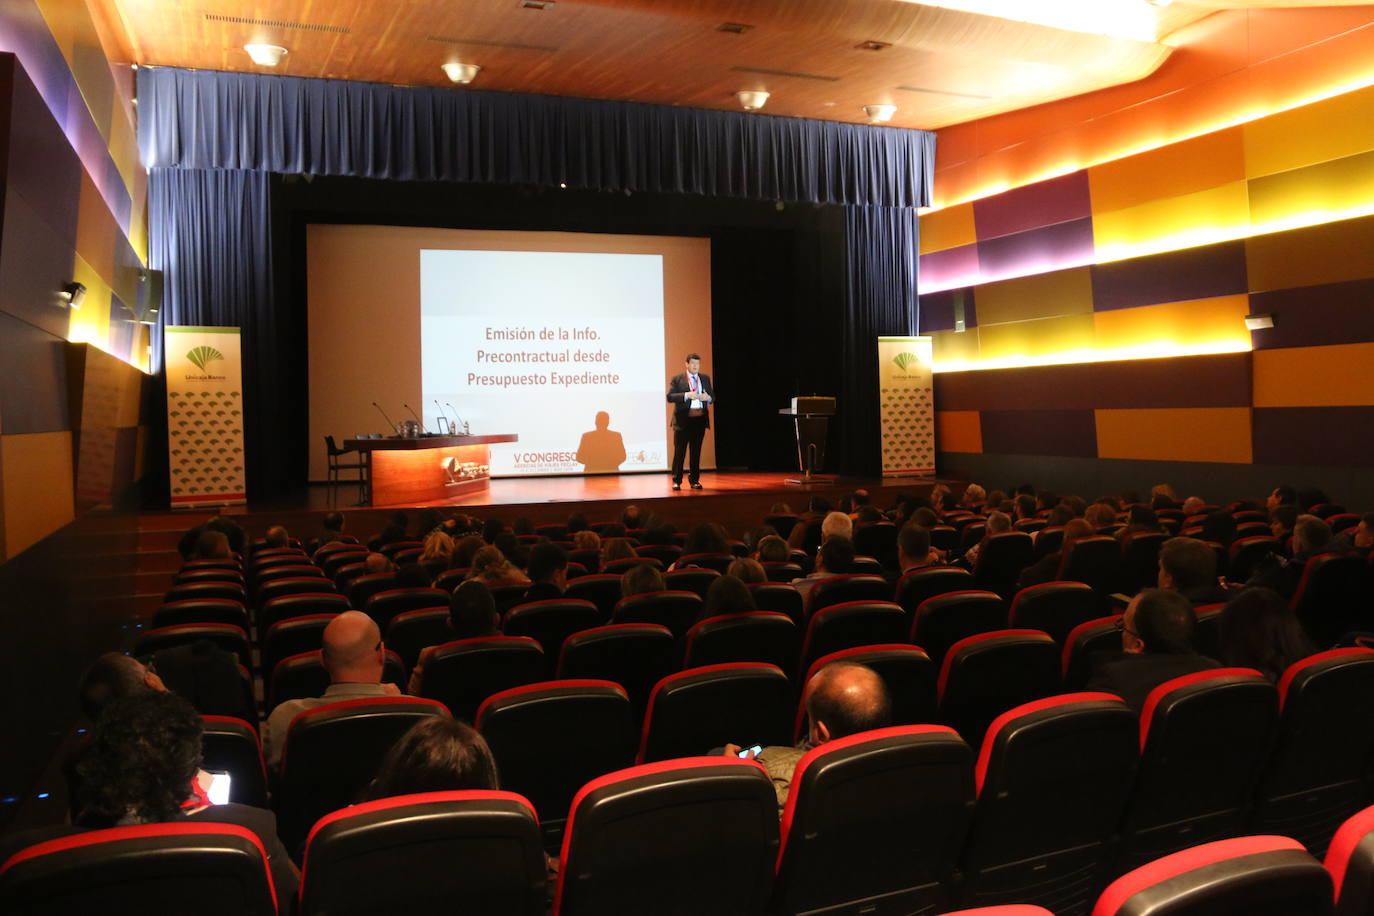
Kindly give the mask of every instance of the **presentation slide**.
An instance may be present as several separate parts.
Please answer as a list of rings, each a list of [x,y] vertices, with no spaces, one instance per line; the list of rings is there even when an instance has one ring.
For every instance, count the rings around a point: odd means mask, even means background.
[[[661,255],[557,252],[426,250],[420,251],[422,383],[424,403],[448,405],[473,429],[515,428],[520,436],[519,444],[492,449],[492,476],[666,470],[668,459],[662,395],[664,368],[663,339],[663,259]],[[443,420],[437,415],[425,421],[433,429]]]
[[[475,435],[515,433],[519,441],[491,446],[492,477],[667,471],[671,458],[671,410],[664,393],[689,352],[701,353],[704,371],[711,375],[710,240],[703,238],[319,224],[306,227],[311,481],[327,478],[324,436],[338,441],[364,433],[392,433],[397,422],[419,418],[430,432],[447,431],[449,421]],[[709,431],[703,449],[703,468],[715,467],[713,438]]]

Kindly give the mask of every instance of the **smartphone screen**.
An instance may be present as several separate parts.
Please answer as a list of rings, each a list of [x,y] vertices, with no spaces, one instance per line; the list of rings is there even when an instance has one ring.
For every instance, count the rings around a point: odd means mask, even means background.
[[[755,756],[762,751],[762,745],[755,745],[753,746],[742,750],[736,755],[742,759],[748,759],[753,756]]]
[[[211,804],[218,805],[229,804],[230,794],[231,777],[227,771],[210,771],[211,780],[207,793]]]

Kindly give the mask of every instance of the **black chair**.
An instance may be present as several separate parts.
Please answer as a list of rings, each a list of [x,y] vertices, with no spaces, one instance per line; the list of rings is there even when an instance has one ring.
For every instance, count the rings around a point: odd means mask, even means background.
[[[1374,628],[1374,585],[1366,559],[1356,554],[1327,553],[1313,557],[1306,562],[1297,590],[1292,597],[1291,608],[1317,647],[1334,646],[1345,633]]]
[[[1004,597],[1010,597],[1016,590],[1016,584],[1022,569],[1034,561],[1034,548],[1030,535],[1024,532],[1009,531],[990,535],[981,543],[974,568],[975,587],[996,592]]]
[[[1158,555],[1161,547],[1169,538],[1168,534],[1149,532],[1134,532],[1124,536],[1121,541],[1120,582],[1122,592],[1133,595],[1144,588],[1155,587],[1158,579],[1159,565]]]
[[[759,663],[732,663],[685,670],[665,677],[654,687],[645,716],[637,763],[649,763],[679,757],[689,757],[729,743],[776,745],[787,744],[792,690],[786,675],[775,666]]]
[[[665,583],[668,590],[681,591],[691,591],[696,593],[704,600],[709,587],[722,574],[716,570],[706,567],[692,567],[675,569],[665,574]]]
[[[305,850],[299,916],[347,913],[422,912],[441,902],[462,901],[466,909],[495,916],[543,916],[546,910],[546,872],[538,821],[528,801],[513,792],[468,790],[407,795],[367,802],[327,814],[312,829]]]
[[[890,522],[874,522],[856,525],[852,533],[857,554],[876,558],[886,569],[897,570],[897,541],[898,527]]]
[[[574,795],[586,783],[604,774],[633,765],[637,745],[636,724],[628,694],[617,684],[597,680],[555,680],[505,690],[486,699],[478,710],[475,725],[487,742],[495,758],[502,785],[531,801],[549,840],[559,837]]]
[[[785,584],[790,583],[795,579],[804,577],[805,573],[801,565],[793,562],[768,561],[761,564],[768,582]]]
[[[662,569],[670,566],[682,556],[682,549],[675,545],[645,545],[635,549],[638,556],[658,560],[662,565]]]
[[[682,554],[677,561],[676,569],[698,568],[711,569],[720,574],[725,574],[735,559],[733,554],[694,553],[696,554]]]
[[[700,617],[703,609],[703,599],[693,591],[679,590],[665,590],[634,595],[623,598],[614,606],[611,619],[613,623],[646,623],[663,625],[673,633],[675,639],[681,639]]]
[[[201,769],[212,772],[223,771],[231,774],[229,802],[264,808],[268,807],[268,782],[258,733],[253,725],[237,717],[206,715],[202,717],[203,728]]]
[[[553,676],[564,640],[575,633],[595,627],[601,623],[601,612],[592,602],[578,599],[557,598],[520,604],[510,609],[505,615],[502,626],[503,634],[509,636],[527,636],[539,642],[545,654],[548,676]]]
[[[308,592],[278,597],[259,604],[257,626],[262,631],[281,620],[323,613],[336,614],[351,609],[348,599],[343,595],[331,592]]]
[[[973,590],[975,586],[972,573],[960,567],[946,566],[929,566],[915,569],[903,574],[897,584],[894,599],[912,618],[921,603],[929,598],[955,591]]]
[[[1001,630],[970,636],[954,644],[944,656],[937,688],[941,720],[956,729],[972,747],[979,747],[990,724],[1001,714],[1020,705],[1055,694],[1060,688],[1058,648],[1048,634],[1033,630]]]
[[[451,641],[453,633],[449,625],[450,608],[446,606],[404,611],[391,619],[385,632],[385,644],[401,658],[407,670],[413,669],[422,650],[430,646],[435,646]]]
[[[802,687],[822,668],[833,662],[850,662],[870,668],[883,679],[891,705],[891,720],[894,725],[932,724],[939,720],[936,693],[937,670],[929,656],[919,647],[903,643],[893,643],[853,647],[815,658],[797,686]],[[798,701],[793,736],[794,744],[805,737],[807,718],[804,703]]]
[[[758,610],[775,612],[785,614],[800,627],[804,620],[803,598],[794,586],[785,583],[770,581],[762,583],[749,583],[745,584]]]
[[[367,602],[373,595],[396,588],[396,578],[394,573],[365,573],[352,578],[349,582],[346,589],[350,607],[361,610],[366,607]]]
[[[1228,580],[1236,582],[1246,582],[1253,576],[1258,566],[1270,555],[1281,552],[1281,545],[1278,539],[1269,535],[1266,530],[1264,534],[1246,537],[1239,537],[1230,545],[1227,572]]]
[[[210,599],[220,599],[231,600],[246,604],[248,600],[246,590],[241,582],[217,580],[192,582],[173,586],[164,593],[163,603],[167,604],[187,600]]]
[[[1114,538],[1105,536],[1090,536],[1074,540],[1063,553],[1057,577],[1058,580],[1079,581],[1087,584],[1102,596],[1113,590],[1120,565],[1120,546]]]
[[[337,614],[312,614],[278,621],[266,630],[261,642],[261,657],[262,671],[270,673],[280,661],[291,656],[321,649],[323,631]]]
[[[181,600],[164,604],[155,611],[152,622],[154,628],[187,624],[212,623],[230,624],[246,630],[249,626],[248,612],[244,604],[238,600],[218,598],[202,598]]]
[[[590,601],[598,607],[604,620],[609,620],[613,609],[622,596],[619,575],[593,574],[570,579],[564,593],[564,598]]]
[[[363,611],[376,622],[382,631],[386,630],[391,620],[399,614],[413,610],[448,606],[450,602],[450,595],[441,589],[431,588],[411,587],[385,590],[372,595],[363,607]]]
[[[603,679],[621,685],[629,694],[637,721],[642,717],[654,686],[677,667],[677,651],[672,633],[665,626],[650,624],[614,624],[580,631],[564,640],[557,667],[557,679]]]
[[[1335,891],[1335,916],[1365,916],[1374,910],[1374,806],[1356,813],[1343,823],[1336,832],[1325,857],[1324,866],[1333,879]]]
[[[845,649],[869,645],[899,643],[905,636],[906,615],[898,605],[888,601],[852,601],[828,606],[813,612],[809,618],[797,668],[798,672],[808,670],[814,659]]]
[[[335,587],[331,581],[323,577],[303,576],[294,576],[286,578],[276,579],[264,583],[257,588],[255,593],[257,602],[260,606],[278,598],[290,595],[330,593]]]
[[[159,627],[147,630],[137,639],[131,654],[140,658],[148,657],[160,651],[205,640],[210,642],[219,648],[237,655],[240,663],[245,666],[252,665],[251,646],[247,632],[242,627],[221,623],[199,623]]]
[[[829,741],[809,751],[796,766],[780,826],[781,841],[773,912],[784,914],[942,912],[951,900],[956,859],[970,825],[973,801],[972,755],[967,745],[950,729],[932,724],[878,729]]]
[[[805,603],[808,617],[831,605],[860,601],[868,602],[889,600],[892,594],[892,586],[880,575],[852,573],[825,577],[815,583]]]
[[[1011,628],[1037,629],[1049,633],[1056,642],[1064,645],[1069,634],[1079,625],[1100,616],[1100,598],[1090,587],[1080,582],[1048,582],[1019,590],[1013,597],[1008,623]]]
[[[718,616],[699,621],[686,634],[683,668],[693,668],[735,662],[762,662],[774,665],[785,671],[790,669],[797,657],[800,639],[796,625],[786,614],[759,611]]]
[[[1069,632],[1062,644],[1061,669],[1064,691],[1082,691],[1092,675],[1092,655],[1099,652],[1120,651],[1122,647],[1121,630],[1117,627],[1123,615],[1118,614],[1093,619],[1080,624]]]
[[[996,593],[982,590],[970,590],[943,593],[923,601],[917,608],[911,623],[910,641],[922,647],[937,664],[941,663],[950,647],[961,640],[973,635],[1005,629],[1007,617],[1007,603]]]
[[[586,783],[574,799],[565,832],[553,916],[640,916],[647,912],[690,914],[712,912],[765,913],[771,893],[774,862],[778,852],[778,813],[773,785],[759,764],[721,757],[696,757],[625,769]]]
[[[327,468],[327,484],[329,488],[330,505],[336,504],[338,487],[341,482],[340,471],[357,471],[358,505],[367,503],[367,477],[368,463],[361,453],[354,449],[339,448],[333,436],[327,434],[324,438],[326,446]],[[356,455],[358,460],[344,462],[342,458],[348,455]]]
[[[173,575],[173,585],[179,585],[197,582],[231,582],[244,585],[245,581],[243,574],[239,570],[218,568],[192,569],[183,569]]]
[[[442,702],[457,719],[472,723],[480,705],[486,698],[509,688],[537,682],[545,676],[545,661],[542,648],[538,642],[527,637],[493,636],[452,641],[437,647],[427,660],[420,677],[420,695]]]

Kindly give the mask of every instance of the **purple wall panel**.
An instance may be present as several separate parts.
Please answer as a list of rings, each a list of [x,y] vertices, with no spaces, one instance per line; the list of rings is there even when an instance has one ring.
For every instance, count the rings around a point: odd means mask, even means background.
[[[1091,216],[1091,204],[1087,170],[1080,171],[1017,188],[973,202],[976,233],[978,240],[985,240]]]
[[[1094,310],[1099,311],[1240,294],[1248,290],[1244,240],[1228,242],[1097,265],[1091,267]]]
[[[1255,408],[1253,412],[1253,463],[1298,466],[1335,466],[1374,467],[1374,407],[1367,406],[1339,407]]]
[[[977,326],[974,287],[961,287],[959,288],[919,296],[919,326],[921,334],[928,334],[955,329],[956,303],[961,296],[964,306],[963,310],[966,329]]]
[[[984,453],[1063,456],[1068,457],[1097,457],[1095,417],[1091,410],[1024,410],[994,411],[981,412],[981,422]]]
[[[1094,243],[1091,217],[1080,219],[978,242],[978,255],[982,282],[1029,275],[1091,263],[1094,255]]]
[[[1272,313],[1275,317],[1275,327],[1250,333],[1255,349],[1266,349],[1315,346],[1374,341],[1374,279],[1363,280],[1250,294],[1251,312]]]
[[[972,284],[980,281],[978,248],[976,243],[924,254],[919,257],[919,288],[923,291],[928,290],[937,291]]]

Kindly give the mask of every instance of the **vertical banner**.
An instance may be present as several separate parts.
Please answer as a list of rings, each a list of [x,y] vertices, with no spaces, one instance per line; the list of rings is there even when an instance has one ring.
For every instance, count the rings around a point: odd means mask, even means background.
[[[882,468],[882,476],[934,475],[935,470],[935,449],[932,363],[933,359],[933,338],[927,337],[881,337],[877,338],[878,358]]]
[[[246,500],[244,473],[243,409],[240,334],[239,328],[171,326],[164,328],[164,354],[168,399],[169,462],[172,508],[244,504]]]

